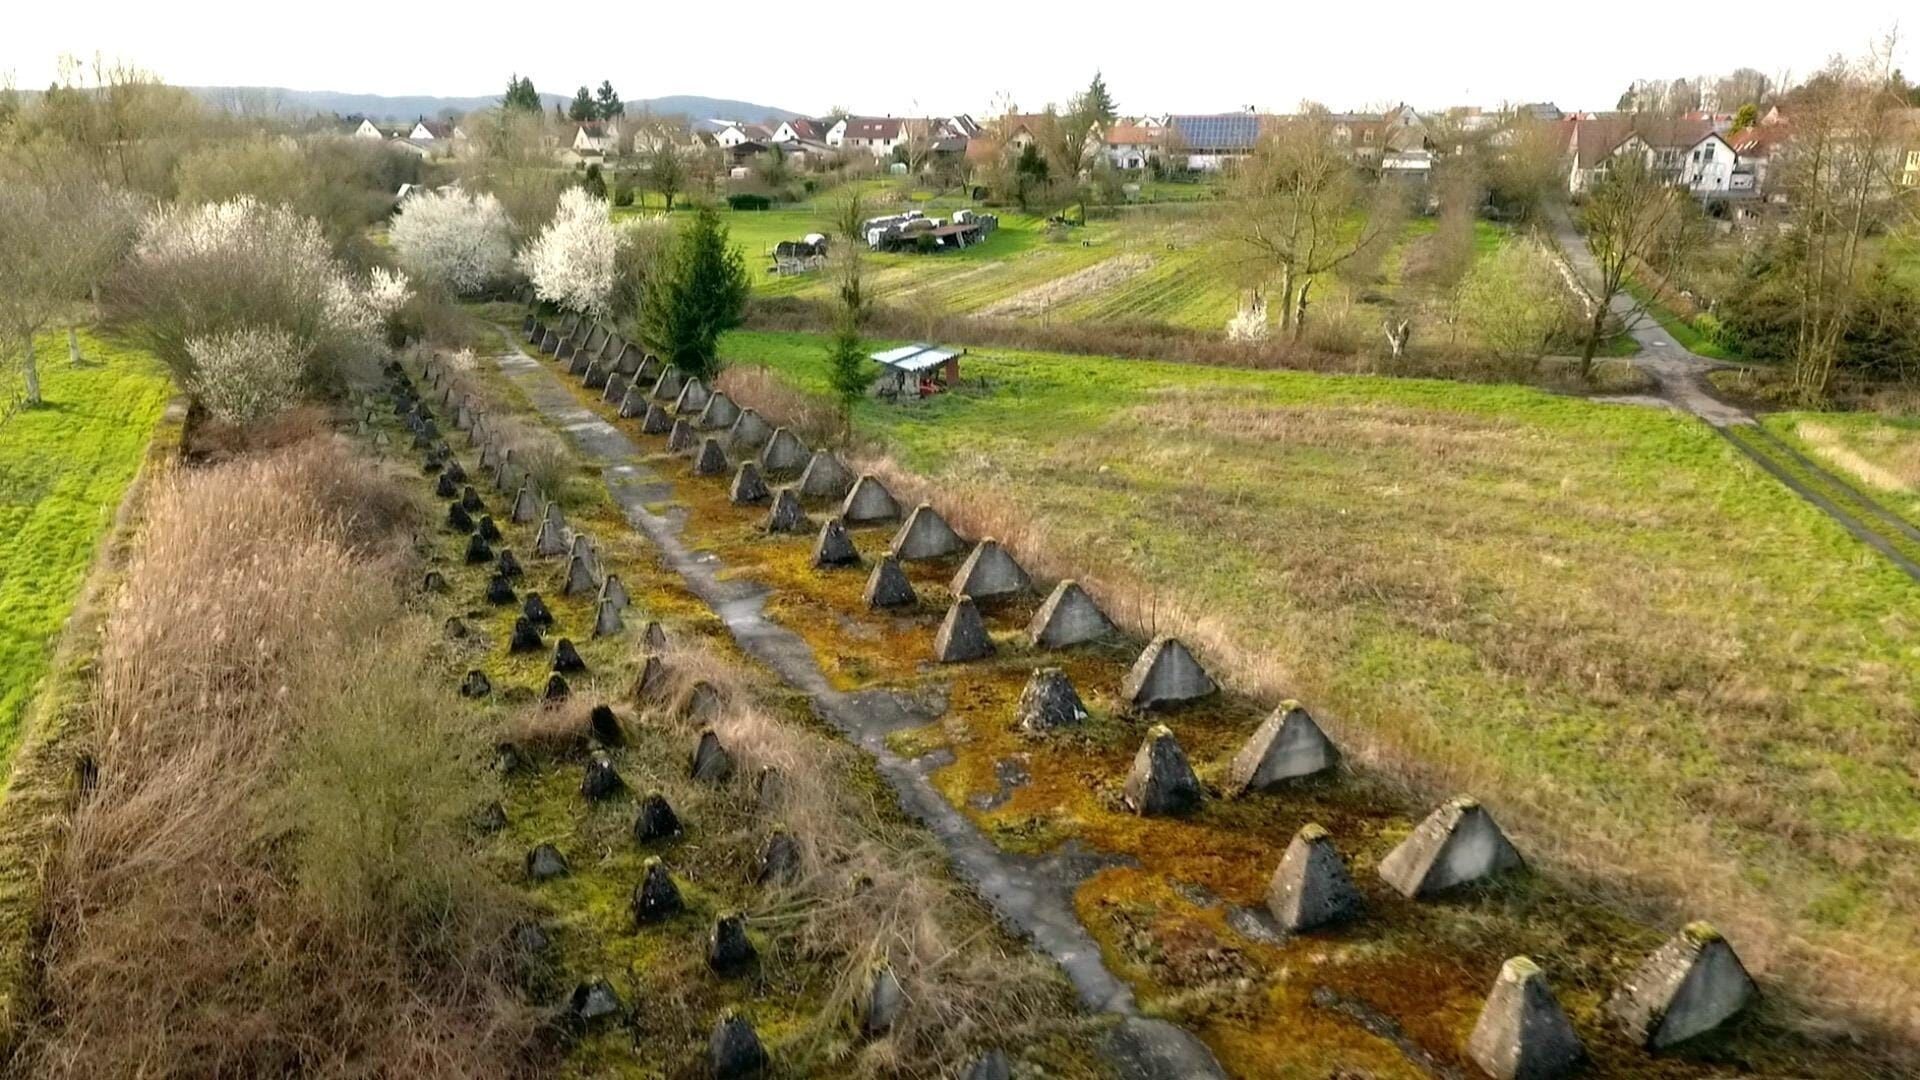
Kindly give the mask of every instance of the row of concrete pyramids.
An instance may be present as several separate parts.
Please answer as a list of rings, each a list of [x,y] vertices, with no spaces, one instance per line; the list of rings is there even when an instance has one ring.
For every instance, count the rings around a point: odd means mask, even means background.
[[[820,526],[813,553],[816,566],[846,565],[860,561],[845,526],[900,520],[903,507],[876,476],[852,472],[825,450],[809,457],[800,483],[769,492],[755,460],[733,468],[718,437],[698,441],[683,414],[712,400],[697,393],[691,401],[676,401],[667,449],[693,456],[695,476],[734,475],[730,495],[736,505],[771,501],[766,530],[791,533],[810,530],[801,496],[839,501],[837,513]],[[1716,1028],[1744,1008],[1756,988],[1729,944],[1697,923],[1650,957],[1644,970],[1617,993],[1609,1010],[1649,1049],[1661,1048]],[[1378,866],[1382,878],[1409,899],[1430,898],[1525,867],[1523,858],[1483,805],[1462,795],[1433,810]],[[1328,833],[1310,823],[1294,837],[1269,883],[1269,910],[1284,929],[1299,933],[1359,915],[1359,896]],[[1569,1057],[1551,1022],[1511,1025],[1501,1021],[1513,1002],[1537,1003],[1552,996],[1530,961],[1518,957],[1507,966],[1534,972],[1523,980],[1502,974],[1469,1051],[1495,1076],[1557,1076],[1579,1061],[1577,1037],[1564,1027],[1575,1053]],[[1249,738],[1228,767],[1228,794],[1238,796],[1334,768],[1338,749],[1306,711],[1290,701],[1274,711]],[[994,647],[976,601],[1016,595],[1031,588],[1031,579],[998,541],[988,537],[975,545],[952,581],[954,600],[935,635],[934,658],[945,664],[991,656]],[[1203,789],[1169,727],[1156,724],[1140,746],[1121,792],[1136,814],[1186,813],[1200,806]],[[910,511],[869,578],[864,598],[874,608],[911,605],[917,600],[900,562],[950,558],[968,549],[966,542],[929,503]],[[1121,698],[1137,708],[1163,710],[1212,695],[1218,686],[1184,642],[1166,635],[1147,644],[1122,683]],[[1063,648],[1106,636],[1115,628],[1077,581],[1065,580],[1055,587],[1030,624],[1027,637],[1037,647]],[[1085,715],[1077,696],[1057,669],[1040,669],[1022,694],[1021,723],[1026,726],[1028,699],[1052,702],[1033,715]],[[1684,971],[1674,978],[1676,943],[1696,937],[1708,943],[1690,951]],[[1541,1046],[1524,1045],[1520,1035],[1541,1037]]]

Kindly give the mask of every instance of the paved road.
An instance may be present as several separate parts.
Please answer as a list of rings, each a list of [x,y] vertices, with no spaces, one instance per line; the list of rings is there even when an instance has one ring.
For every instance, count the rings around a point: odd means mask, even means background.
[[[1751,414],[1716,397],[1705,377],[1707,373],[1722,364],[1692,352],[1674,341],[1652,316],[1637,312],[1634,299],[1623,293],[1612,298],[1611,310],[1619,317],[1642,350],[1632,361],[1656,380],[1662,397],[1677,408],[1696,416],[1715,427],[1753,423]],[[1565,207],[1555,205],[1548,212],[1553,238],[1589,292],[1596,292],[1601,275],[1582,235],[1577,231]]]

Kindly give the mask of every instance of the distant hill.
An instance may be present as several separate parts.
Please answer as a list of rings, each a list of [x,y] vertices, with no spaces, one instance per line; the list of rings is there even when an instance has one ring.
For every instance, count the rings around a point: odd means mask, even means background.
[[[271,111],[368,116],[378,121],[410,121],[420,117],[433,118],[446,109],[462,114],[498,104],[499,95],[462,97],[442,96],[388,96],[330,91],[311,91],[272,87],[187,87],[210,103],[246,112]],[[629,112],[645,109],[661,115],[683,115],[696,120],[719,118],[755,122],[771,118],[782,120],[805,115],[791,110],[741,101],[692,95],[677,95],[626,102]],[[547,109],[559,103],[564,109],[572,95],[542,94]]]

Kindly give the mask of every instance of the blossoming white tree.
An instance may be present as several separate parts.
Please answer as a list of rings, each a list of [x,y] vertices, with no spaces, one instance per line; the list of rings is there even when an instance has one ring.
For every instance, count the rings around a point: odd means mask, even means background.
[[[287,336],[307,387],[324,393],[343,381],[346,369],[382,349],[389,320],[408,297],[406,276],[378,269],[363,283],[335,258],[319,224],[292,210],[244,196],[227,202],[161,209],[150,216],[113,299],[126,323],[173,368],[179,384],[197,393],[210,384],[199,376],[199,365],[206,356],[230,357],[220,346],[236,333],[273,331]],[[267,373],[263,395],[273,393],[278,375]],[[220,378],[236,380],[235,369],[227,369]]]
[[[402,265],[417,277],[441,284],[459,295],[474,295],[507,275],[513,267],[512,224],[499,200],[490,194],[473,195],[453,188],[415,196],[403,203],[388,235]]]
[[[194,361],[194,371],[187,388],[215,418],[231,423],[249,423],[272,416],[291,405],[299,392],[304,366],[303,356],[292,336],[281,330],[246,328],[189,340],[186,346]]]
[[[553,221],[520,254],[518,264],[532,282],[539,297],[567,309],[596,316],[608,315],[617,282],[619,257],[626,231],[610,220],[607,203],[576,187],[563,193]]]

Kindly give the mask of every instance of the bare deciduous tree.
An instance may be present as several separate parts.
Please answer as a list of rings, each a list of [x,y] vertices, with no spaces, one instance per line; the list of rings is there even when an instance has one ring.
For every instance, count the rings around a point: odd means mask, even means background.
[[[1603,177],[1594,183],[1583,211],[1587,243],[1595,261],[1599,277],[1582,350],[1581,377],[1590,378],[1594,359],[1615,297],[1625,294],[1627,281],[1639,266],[1651,265],[1659,256],[1670,271],[1695,247],[1696,232],[1690,227],[1697,212],[1690,195],[1649,163],[1641,153],[1626,152],[1610,161]],[[1660,298],[1664,274],[1642,282],[1643,291],[1624,315],[1629,322],[1645,313],[1648,304]]]
[[[1252,155],[1240,165],[1231,183],[1238,197],[1229,202],[1218,223],[1226,242],[1246,260],[1280,276],[1280,328],[1298,338],[1310,289],[1316,276],[1330,272],[1389,237],[1401,219],[1401,202],[1388,191],[1367,185],[1334,139],[1331,124],[1323,110],[1311,110],[1262,137]]]
[[[1793,137],[1787,145],[1781,180],[1791,208],[1797,250],[1795,291],[1796,321],[1791,357],[1793,393],[1805,404],[1824,400],[1849,327],[1853,324],[1865,285],[1877,261],[1867,242],[1896,216],[1904,100],[1896,90],[1892,63],[1895,42],[1891,37],[1870,55],[1858,61],[1835,60],[1797,92],[1793,113]]]
[[[22,376],[24,403],[35,406],[43,400],[33,337],[62,315],[77,311],[112,265],[125,254],[137,221],[137,203],[127,194],[80,176],[44,179],[15,172],[0,175],[0,360],[11,360]]]

